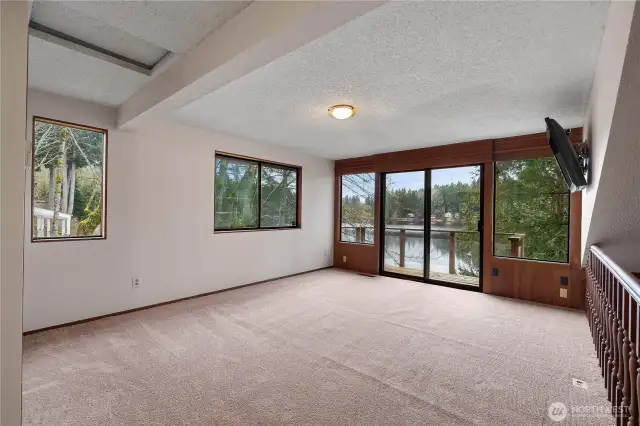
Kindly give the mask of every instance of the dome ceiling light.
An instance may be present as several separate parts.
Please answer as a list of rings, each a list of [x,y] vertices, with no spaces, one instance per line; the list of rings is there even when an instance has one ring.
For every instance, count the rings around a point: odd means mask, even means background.
[[[334,105],[328,109],[329,115],[336,119],[342,120],[347,119],[351,117],[355,114],[355,107],[350,105]]]

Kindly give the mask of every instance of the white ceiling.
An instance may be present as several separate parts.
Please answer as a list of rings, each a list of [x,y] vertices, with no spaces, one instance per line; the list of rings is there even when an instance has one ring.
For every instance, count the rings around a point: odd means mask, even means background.
[[[90,1],[71,1],[63,2],[69,7],[88,16],[100,19],[104,23],[173,52],[182,53],[194,47],[209,33],[220,26],[248,5],[251,1],[192,1],[184,0],[162,1],[146,0],[128,1],[116,0]]]
[[[608,8],[608,2],[395,2],[386,4],[281,58],[175,111],[174,117],[184,122],[254,139],[302,149],[316,155],[334,159],[405,149],[543,131],[545,115],[553,116],[565,127],[580,126],[583,121]],[[326,108],[337,103],[355,104],[358,112],[354,118],[342,121],[330,119]]]
[[[38,1],[33,4],[31,16],[31,20],[45,26],[88,43],[92,44],[151,66],[169,51],[158,45],[151,43],[118,28],[110,26],[102,19],[81,13],[65,3],[50,1]]]
[[[119,105],[125,101],[145,84],[151,77],[139,73],[82,53],[35,37],[29,36],[29,61],[28,65],[29,81],[29,87],[61,95],[114,107]]]
[[[205,37],[247,6],[250,1],[34,1],[31,18],[35,22],[67,35],[142,63],[151,66],[168,53],[181,54],[194,47]],[[83,53],[79,50],[31,36],[29,56],[29,87],[110,106],[119,106],[153,78]]]

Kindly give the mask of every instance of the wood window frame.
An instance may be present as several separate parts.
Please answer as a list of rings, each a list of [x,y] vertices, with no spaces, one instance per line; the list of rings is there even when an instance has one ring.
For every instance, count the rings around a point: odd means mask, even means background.
[[[522,257],[502,255],[496,254],[496,240],[495,236],[496,230],[496,203],[498,192],[497,182],[498,168],[498,163],[503,161],[536,160],[542,158],[554,158],[551,156],[538,156],[531,158],[521,158],[513,160],[497,160],[493,162],[493,187],[492,208],[493,216],[492,233],[493,231],[492,242],[491,255],[496,258],[524,260],[535,262],[544,262],[568,265],[570,263],[571,251],[571,244],[570,244],[572,231],[571,227],[572,209],[572,198],[571,193],[568,189],[566,193],[567,199],[567,231],[566,260],[563,261],[547,259],[538,259],[526,257],[524,255],[524,249]]]
[[[30,225],[30,239],[31,243],[43,243],[58,242],[107,240],[108,194],[108,129],[75,123],[41,116],[33,115],[32,122],[31,158],[30,162],[31,170],[31,176]],[[35,142],[36,122],[41,122],[83,130],[102,133],[104,134],[104,147],[103,160],[102,183],[101,216],[101,235],[97,236],[76,236],[39,238],[34,236],[34,210],[35,184]]]
[[[257,227],[229,228],[217,228],[216,223],[215,198],[216,200],[215,187],[215,170],[214,173],[214,234],[245,232],[270,231],[300,229],[302,228],[301,220],[302,212],[302,167],[253,157],[245,156],[218,151],[215,151],[214,162],[219,158],[223,158],[257,164],[258,166],[258,180],[257,185],[258,195],[257,218],[258,222]],[[262,166],[292,170],[296,172],[296,224],[289,226],[275,226],[269,227],[265,226],[261,226],[261,213],[262,207],[261,192]]]

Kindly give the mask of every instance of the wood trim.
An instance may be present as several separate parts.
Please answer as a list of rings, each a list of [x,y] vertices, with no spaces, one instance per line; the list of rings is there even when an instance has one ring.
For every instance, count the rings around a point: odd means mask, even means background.
[[[285,163],[281,163],[254,157],[232,154],[220,151],[215,151],[214,158],[223,157],[242,161],[245,160],[253,163],[257,163],[258,167],[258,224],[256,228],[219,229],[215,227],[215,181],[214,184],[214,234],[223,233],[248,232],[271,230],[302,229],[302,167]],[[294,170],[296,173],[296,226],[271,227],[264,227],[260,226],[261,216],[261,179],[262,169],[264,166],[268,167]]]
[[[569,265],[575,269],[581,269],[582,265],[581,250],[581,229],[582,207],[582,193],[580,192],[570,193],[569,242]]]
[[[493,232],[494,220],[493,216],[494,198],[494,176],[495,164],[491,162],[484,164],[484,194],[483,206],[484,210],[483,221],[483,258],[482,272],[483,278],[483,292],[492,293],[492,269],[493,247]]]
[[[380,172],[376,172],[375,175],[374,198],[374,244],[376,265],[380,265],[381,259],[381,223],[383,214],[381,210],[382,206],[381,202],[382,198],[381,194],[382,184],[381,178],[382,176]],[[379,273],[379,270],[374,273]]]
[[[336,161],[336,173],[343,174],[374,172],[399,172],[430,168],[453,167],[477,164],[491,161],[491,154],[492,140],[485,140],[425,148],[379,154],[370,156]]]
[[[32,122],[31,161],[30,159],[31,172],[30,191],[31,197],[29,205],[30,207],[30,223],[29,227],[30,233],[30,243],[37,243],[66,242],[71,241],[88,241],[107,240],[108,220],[108,151],[109,147],[108,138],[108,130],[101,128],[89,126],[61,120],[57,120],[35,115],[32,115]],[[82,236],[58,238],[34,238],[34,215],[33,215],[35,191],[35,141],[36,121],[85,130],[104,133],[104,139],[103,191],[101,205],[102,212],[101,225],[102,236]]]
[[[219,290],[208,292],[186,297],[130,309],[84,319],[70,322],[29,331],[23,333],[24,336],[61,328],[82,324],[110,317],[123,315],[166,305],[180,302],[203,297],[211,295],[256,285],[293,277],[332,268],[332,266],[327,267],[318,268],[302,272],[259,281]]]
[[[48,118],[41,116],[34,115],[32,118],[33,122],[38,121],[53,124],[76,128],[78,129],[99,132],[107,133],[109,131],[106,129],[85,125],[67,121],[55,119]]]
[[[494,145],[494,160],[497,161],[511,160],[528,159],[552,156],[553,154],[548,144],[546,133],[535,134],[496,139]],[[571,130],[571,142],[578,143],[582,142],[583,131],[582,128],[576,128]]]
[[[380,270],[380,218],[382,208],[380,201],[380,173],[410,171],[433,168],[441,168],[484,164],[483,178],[483,220],[482,292],[572,308],[582,308],[585,283],[584,272],[581,268],[580,248],[581,234],[581,193],[573,193],[570,198],[569,251],[569,263],[554,263],[520,259],[502,258],[493,256],[494,201],[495,185],[494,179],[495,161],[547,157],[553,155],[547,141],[546,132],[491,140],[483,140],[450,145],[387,153],[335,161],[334,266],[377,275]],[[375,221],[374,230],[376,240],[373,246],[340,242],[340,211],[341,207],[340,176],[353,173],[376,173]],[[561,277],[569,277],[568,298],[560,298],[559,293]],[[571,138],[574,144],[582,141],[583,133],[581,128],[572,129]],[[491,270],[495,267],[499,269],[498,276],[494,277]],[[343,255],[348,257],[346,264],[342,259]]]
[[[270,164],[277,166],[287,167],[293,169],[301,169],[301,166],[269,160],[261,158],[242,155],[220,151],[215,151],[214,156],[220,156],[229,157],[241,160],[245,160],[255,162]]]
[[[552,152],[547,141],[546,132],[527,135],[476,141],[386,153],[362,157],[339,160],[335,163],[336,174],[341,175],[346,174],[372,172],[394,172],[409,171],[430,168],[440,168],[462,166],[492,162],[498,160],[510,160],[551,156]],[[576,128],[571,130],[571,139],[574,144],[582,141],[583,128]]]

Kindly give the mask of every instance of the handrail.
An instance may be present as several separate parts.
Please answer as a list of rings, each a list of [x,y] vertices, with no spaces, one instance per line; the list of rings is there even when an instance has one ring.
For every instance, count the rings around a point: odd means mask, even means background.
[[[605,253],[598,247],[592,244],[591,250],[607,268],[612,273],[613,273],[620,282],[631,294],[639,303],[640,301],[640,280],[633,275],[625,271],[618,265]]]
[[[637,278],[625,271],[600,248],[596,246],[591,246],[587,258],[587,282],[585,294],[587,317],[609,400],[612,404],[612,413],[617,419],[617,425],[639,426],[640,388],[640,375],[638,353],[640,349],[640,283]]]
[[[431,232],[444,232],[465,233],[476,234],[480,232],[476,230],[469,230],[447,229],[432,229]],[[385,231],[391,230],[395,230],[416,231],[418,232],[426,230],[424,228],[420,229],[420,228],[413,229],[409,228],[400,228],[396,226],[392,225],[385,225]],[[342,229],[356,229],[360,228],[365,229],[373,229],[376,228],[372,225],[365,225],[361,226],[357,225],[342,225]],[[510,232],[494,232],[494,235],[524,236],[525,234]]]

